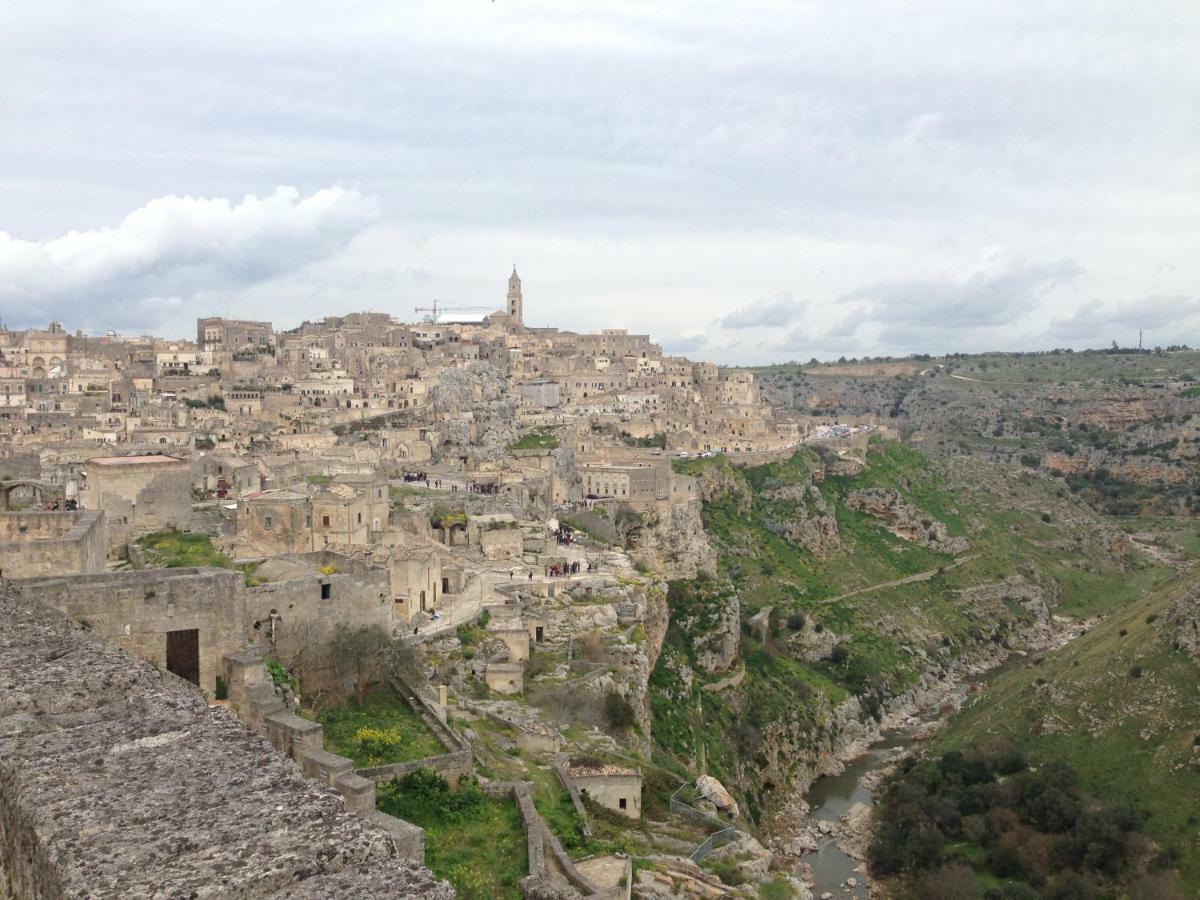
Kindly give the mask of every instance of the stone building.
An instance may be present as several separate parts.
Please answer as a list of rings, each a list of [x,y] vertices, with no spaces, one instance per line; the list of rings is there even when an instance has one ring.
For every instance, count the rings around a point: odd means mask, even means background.
[[[192,465],[186,460],[164,455],[133,455],[123,456],[95,457],[87,461],[84,470],[85,485],[82,494],[83,508],[104,511],[111,539],[122,545],[133,533],[185,526],[192,516]]]
[[[103,511],[95,510],[73,511],[31,511],[0,513],[0,575],[9,578],[25,578],[52,575],[78,575],[102,572],[105,567],[108,545]]]
[[[571,782],[583,793],[602,806],[633,819],[641,819],[641,800],[643,777],[637,770],[610,765],[571,765],[567,770]]]
[[[251,644],[268,645],[282,637],[285,630],[302,621],[315,623],[319,631],[344,623],[350,625],[377,625],[391,634],[393,610],[389,595],[389,574],[386,569],[331,553],[322,552],[287,556],[261,564],[255,576],[265,582],[248,588],[242,571],[211,568],[175,568],[126,571],[84,575],[31,578],[20,582],[25,590],[84,625],[91,633],[200,687],[212,697],[216,691],[216,678],[222,671],[222,658]]]

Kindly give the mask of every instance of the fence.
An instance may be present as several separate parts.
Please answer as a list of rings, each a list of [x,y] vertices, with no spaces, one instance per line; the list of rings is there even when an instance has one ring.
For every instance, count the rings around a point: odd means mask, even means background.
[[[742,833],[739,829],[712,815],[695,808],[679,797],[683,792],[691,790],[694,786],[690,783],[684,783],[670,796],[669,807],[672,812],[698,824],[719,829],[702,842],[690,856],[693,862],[699,862],[714,850],[737,840]]]
[[[737,828],[731,826],[711,835],[693,851],[690,857],[692,861],[698,863],[714,850],[735,841],[741,833]]]

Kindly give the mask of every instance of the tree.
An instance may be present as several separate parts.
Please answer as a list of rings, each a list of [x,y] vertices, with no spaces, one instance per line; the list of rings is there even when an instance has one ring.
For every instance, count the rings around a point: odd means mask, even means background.
[[[364,626],[352,627],[342,624],[336,628],[329,642],[330,661],[340,683],[352,682],[357,700],[362,703],[371,684],[377,682],[390,673],[393,648],[391,639],[383,629],[377,626]]]

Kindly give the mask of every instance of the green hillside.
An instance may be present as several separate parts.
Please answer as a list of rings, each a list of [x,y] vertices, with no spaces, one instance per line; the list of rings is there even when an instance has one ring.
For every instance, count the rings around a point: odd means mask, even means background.
[[[743,792],[752,814],[762,813],[774,791],[787,792],[803,752],[828,739],[832,706],[852,695],[878,716],[882,703],[913,685],[921,674],[957,656],[995,644],[1020,643],[1019,632],[1037,620],[1041,601],[1061,614],[1088,616],[1118,608],[1169,577],[1171,571],[1135,551],[1122,534],[1077,502],[1053,480],[1029,471],[967,459],[934,460],[895,441],[873,442],[865,470],[856,475],[821,478],[822,460],[807,448],[784,462],[740,469],[721,457],[678,464],[677,469],[703,479],[705,525],[720,554],[716,577],[670,584],[671,628],[650,684],[655,739],[667,758],[689,767],[704,753],[710,770]],[[970,547],[954,554],[894,536],[880,519],[850,507],[850,494],[865,487],[891,490],[925,522],[943,523],[949,539],[965,539]],[[740,684],[711,689],[729,672],[705,672],[704,659],[719,643],[712,634],[741,626],[741,634],[733,637],[746,673]],[[824,515],[837,520],[837,544],[806,550],[789,526]],[[771,607],[768,617],[749,621],[765,607]],[[808,489],[816,471],[819,495]],[[736,604],[738,623],[728,622]]]
[[[1200,771],[1192,763],[1200,736],[1200,663],[1183,649],[1177,649],[1164,617],[1172,600],[1196,581],[1193,575],[1187,574],[1113,613],[1107,620],[1037,665],[1007,673],[996,680],[957,716],[938,740],[936,749],[960,748],[1004,738],[1027,752],[1034,761],[1065,760],[1080,774],[1083,788],[1109,803],[1128,803],[1147,814],[1145,830],[1170,857],[1176,858],[1188,890],[1200,894]]]

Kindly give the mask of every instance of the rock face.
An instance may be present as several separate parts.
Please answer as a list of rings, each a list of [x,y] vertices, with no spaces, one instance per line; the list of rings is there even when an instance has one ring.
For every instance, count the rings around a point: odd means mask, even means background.
[[[740,644],[740,598],[732,586],[722,582],[707,582],[698,592],[698,600],[687,609],[675,608],[672,617],[693,648],[696,665],[710,674],[729,672],[737,661]]]
[[[965,539],[951,536],[946,525],[930,516],[922,514],[919,510],[905,502],[898,491],[888,488],[866,488],[851,492],[847,498],[847,504],[850,508],[881,520],[889,532],[904,540],[911,541],[944,553],[959,554],[967,551],[970,547]]]
[[[795,503],[795,515],[792,519],[775,523],[771,530],[797,544],[819,557],[829,557],[841,552],[843,548],[834,511],[826,502],[817,486],[810,485],[790,485],[772,490],[766,496],[773,501]]]
[[[1200,587],[1193,585],[1183,594],[1173,601],[1163,619],[1163,626],[1171,640],[1195,658],[1200,659]]]
[[[347,810],[340,796],[317,781],[304,778],[298,767],[225,709],[208,707],[201,693],[187,683],[89,637],[79,625],[0,585],[0,777],[0,894],[22,897],[405,897],[452,898],[452,888],[434,880],[426,868],[398,857],[389,833]]]
[[[660,517],[652,525],[648,525],[636,531],[636,540],[630,548],[630,553],[636,561],[669,579],[690,579],[716,572],[717,556],[701,520],[701,502],[691,501],[684,504],[673,506],[668,515]]]

